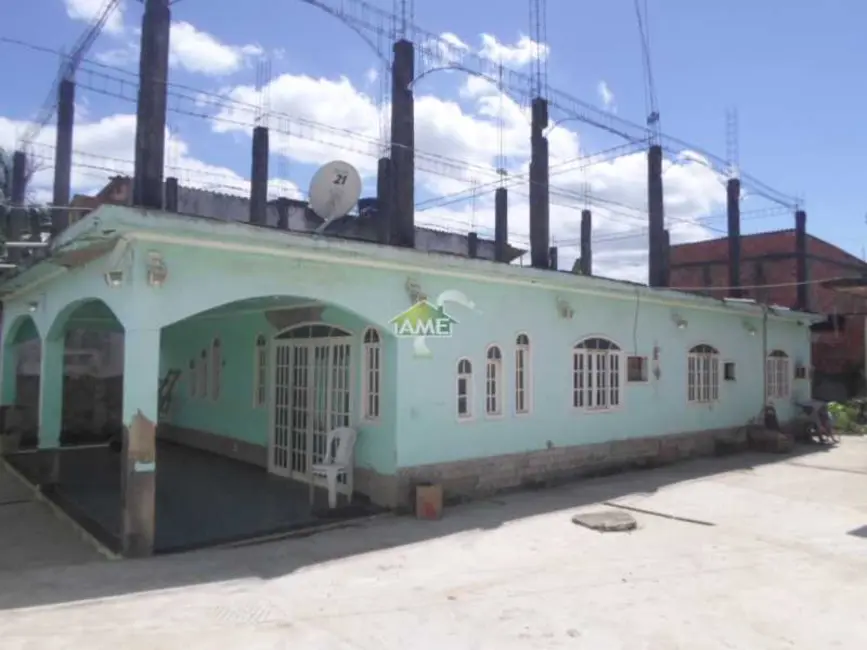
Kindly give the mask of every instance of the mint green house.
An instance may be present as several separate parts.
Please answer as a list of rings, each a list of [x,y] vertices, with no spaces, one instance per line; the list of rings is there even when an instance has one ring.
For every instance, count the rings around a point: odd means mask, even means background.
[[[451,495],[477,494],[616,464],[638,463],[711,452],[718,441],[729,440],[772,399],[783,421],[793,416],[793,401],[809,398],[810,315],[738,301],[725,301],[615,281],[454,256],[125,207],[103,206],[57,235],[46,258],[3,282],[2,403],[16,403],[16,349],[27,338],[42,341],[38,409],[38,448],[45,452],[60,449],[65,333],[71,328],[100,328],[123,333],[122,421],[129,433],[123,489],[123,535],[146,548],[152,543],[155,490],[162,462],[148,436],[232,458],[274,478],[305,486],[311,481],[309,466],[323,455],[325,435],[336,426],[357,428],[352,485],[356,494],[387,508],[407,505],[415,482],[436,481]]]

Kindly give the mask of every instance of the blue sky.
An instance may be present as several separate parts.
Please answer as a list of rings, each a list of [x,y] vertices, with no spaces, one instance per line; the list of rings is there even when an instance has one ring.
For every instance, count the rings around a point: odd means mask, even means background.
[[[648,21],[654,74],[663,130],[722,156],[726,154],[725,109],[732,105],[738,109],[740,163],[745,171],[786,193],[804,196],[810,231],[860,255],[867,233],[861,176],[867,164],[867,130],[861,126],[860,64],[867,48],[863,36],[867,5],[857,0],[696,2],[692,0],[650,0]],[[190,24],[186,36],[174,28],[173,44],[202,44],[188,33],[210,35],[218,45],[235,48],[239,64],[205,71],[173,61],[171,81],[203,90],[238,93],[237,87],[255,84],[257,47],[271,59],[272,76],[289,75],[270,98],[282,110],[303,110],[309,119],[356,131],[375,107],[380,82],[369,80],[380,65],[372,50],[346,26],[297,0],[245,0],[244,4],[182,0],[173,7],[173,20]],[[641,124],[645,109],[640,43],[632,0],[549,2],[547,26],[549,84],[571,95],[602,106],[601,82],[611,91],[616,114]],[[491,143],[474,143],[497,131],[475,126],[491,103],[490,92],[468,93],[463,74],[436,74],[420,83],[416,94],[438,98],[422,107],[421,143],[442,155],[492,166]],[[503,0],[495,5],[453,0],[415,0],[414,21],[433,34],[451,33],[474,49],[481,47],[482,32],[510,47],[530,31],[527,1]],[[4,7],[0,34],[57,49],[75,42],[87,23],[69,18],[68,5],[81,14],[101,0],[33,0]],[[15,63],[6,73],[0,116],[16,123],[31,117],[44,99],[56,69],[56,58],[0,43],[0,53]],[[249,136],[245,129],[219,134],[208,121],[172,114],[169,123],[185,146],[182,157],[246,177],[249,173]],[[682,229],[679,239],[720,234],[720,187],[711,188],[705,170],[674,171],[665,186]],[[141,4],[125,1],[124,30],[115,22],[88,54],[134,71],[134,29],[140,24]],[[642,201],[643,165],[625,160],[586,181],[633,206]],[[312,148],[296,158],[291,152],[303,146],[297,136],[284,143],[286,154],[272,157],[272,177],[291,178],[302,190],[316,164],[341,155]],[[617,143],[610,136],[572,122],[552,142],[552,156],[567,159],[574,145],[587,154]],[[91,122],[133,110],[132,105],[97,93],[79,92],[80,119]],[[431,218],[487,224],[488,195],[431,213]],[[421,182],[419,199],[466,189],[468,181]],[[744,221],[745,231],[790,227],[793,218],[782,214]],[[616,238],[630,228],[641,228],[640,219],[611,216],[612,222],[600,230]],[[331,81],[329,107],[309,108],[320,77]],[[91,133],[96,155],[111,150],[111,126],[102,125],[101,140]],[[338,80],[345,75],[352,91],[371,98],[356,111]],[[568,240],[575,209],[562,208],[562,240]],[[508,160],[517,169],[525,163],[523,145],[517,142]],[[702,222],[716,231],[685,226],[685,218],[716,215]],[[745,201],[744,211],[767,208],[768,202],[753,197]],[[520,124],[512,122],[510,137],[523,138]],[[371,4],[391,10],[392,0],[370,0]],[[129,135],[115,124],[118,141]],[[189,49],[180,56],[196,57]]]

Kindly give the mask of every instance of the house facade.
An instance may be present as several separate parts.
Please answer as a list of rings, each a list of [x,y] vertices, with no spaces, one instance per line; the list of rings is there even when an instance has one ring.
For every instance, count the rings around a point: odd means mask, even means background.
[[[346,424],[358,428],[354,473],[355,490],[386,507],[407,505],[415,482],[438,481],[450,495],[478,494],[616,465],[652,463],[713,451],[714,445],[743,435],[743,426],[762,411],[768,393],[783,421],[794,415],[794,401],[809,398],[810,315],[738,301],[727,301],[584,276],[290,232],[123,207],[103,206],[59,235],[48,258],[4,282],[2,403],[15,404],[15,352],[20,341],[36,337],[42,342],[38,445],[43,449],[59,448],[62,419],[62,377],[65,331],[82,326],[80,314],[100,305],[101,328],[124,332],[122,407],[123,424],[159,423],[158,436],[237,459],[293,481],[310,481],[309,466],[322,456],[327,431]],[[423,299],[449,317],[449,336],[396,334],[395,318]],[[145,473],[160,471],[153,449],[138,447],[131,465]],[[180,375],[170,400],[160,407],[159,385],[171,370]],[[127,508],[153,497],[131,480],[125,482]]]
[[[839,278],[864,277],[867,272],[867,263],[828,242],[811,235],[806,235],[806,263],[809,285],[806,292],[809,310],[833,317],[828,326],[814,329],[812,348],[815,394],[818,399],[843,399],[859,390],[863,383],[865,363],[865,333],[867,305],[862,298],[837,291],[824,285],[824,281]],[[791,306],[796,305],[797,256],[795,245],[795,229],[741,236],[741,293],[744,297],[771,304]],[[676,245],[670,247],[670,283],[673,288],[699,290],[709,296],[722,297],[729,293],[725,288],[729,283],[727,237]]]

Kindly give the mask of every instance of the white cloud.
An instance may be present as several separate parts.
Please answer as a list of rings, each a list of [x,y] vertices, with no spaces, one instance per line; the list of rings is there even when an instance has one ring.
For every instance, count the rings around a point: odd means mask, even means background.
[[[597,84],[597,92],[604,108],[610,111],[616,111],[616,99],[614,94],[609,87],[606,81],[602,80]]]
[[[189,22],[173,22],[170,39],[170,64],[191,72],[217,76],[231,74],[241,69],[249,60],[263,55],[262,47],[252,44],[237,46],[225,44],[209,33],[200,31]]]
[[[264,56],[264,49],[255,44],[237,45],[227,44],[209,33],[199,30],[192,24],[184,21],[172,22],[170,38],[170,65],[188,72],[210,76],[225,76],[239,71],[252,60]],[[112,66],[124,66],[138,61],[140,51],[138,30],[134,30],[134,38],[130,38],[120,46],[98,52],[94,58],[104,64]],[[81,2],[85,0],[75,0]]]
[[[63,0],[67,14],[71,19],[88,22],[92,22],[98,18],[102,13],[103,9],[107,6],[107,0]],[[125,1],[121,0],[118,6],[110,15],[104,27],[104,31],[110,34],[119,34],[123,32],[124,28],[124,17]]]
[[[501,144],[510,178],[516,179],[509,191],[510,238],[516,246],[527,246],[528,220],[528,183],[525,177],[529,156],[529,116],[526,108],[499,94],[494,86],[477,77],[467,77],[462,89],[462,103],[416,91],[417,202],[421,203],[416,218],[418,224],[465,231],[472,228],[487,236],[493,230],[493,190],[496,185]],[[561,267],[568,267],[576,255],[584,188],[588,187],[593,198],[595,273],[635,280],[646,278],[646,155],[643,151],[597,163],[585,169],[558,166],[585,153],[578,133],[563,125],[549,132],[551,164],[551,243],[560,246]],[[338,158],[356,165],[369,182],[376,171],[376,158],[382,155],[383,118],[389,111],[345,77],[327,78],[284,74],[272,79],[267,90],[270,108],[275,114],[292,115],[292,120],[273,115],[269,120],[274,168],[304,184],[311,167]],[[724,203],[724,190],[718,176],[693,155],[667,162],[664,178],[666,210],[672,242],[700,239],[710,233],[694,219],[718,210]],[[99,155],[92,160],[79,155],[73,183],[77,189],[97,189],[113,171],[130,172],[135,125],[132,115],[117,115],[77,125],[75,149]],[[174,63],[186,69],[217,76],[236,69],[261,51],[254,46],[228,46],[186,23],[177,23],[172,34]],[[246,194],[249,183],[234,171],[194,158],[189,143],[173,135],[167,150],[167,161],[183,184]],[[260,95],[253,85],[238,85],[220,92],[237,103],[213,106],[212,130],[248,141]],[[514,46],[505,46],[490,37],[481,46],[516,64],[541,51],[521,40]],[[12,143],[19,124],[0,118],[0,146]],[[433,197],[449,197],[474,187],[479,187],[474,201],[429,201]],[[454,34],[447,40],[452,53],[471,49]],[[50,170],[35,178],[36,189],[50,187]],[[44,130],[39,141],[53,145],[53,128]],[[199,110],[209,111],[205,98]],[[274,181],[272,191],[282,187]],[[286,191],[298,192],[293,184]]]
[[[79,121],[76,125],[72,181],[73,192],[90,194],[102,188],[111,177],[119,174],[130,175],[133,169],[135,130],[135,116],[131,114],[117,114],[92,122]],[[191,153],[189,144],[175,134],[169,133],[166,149],[166,176],[177,176],[181,185],[213,190],[224,193],[245,195],[249,193],[249,181],[229,168],[209,164],[194,157]],[[32,178],[30,190],[34,200],[50,200],[53,177],[53,164],[55,131],[53,127],[45,127],[32,147],[33,158],[39,170]],[[12,148],[21,132],[26,129],[27,124],[0,117],[0,148]],[[287,180],[275,179],[270,182],[269,192],[274,196],[301,196],[296,186]]]
[[[549,45],[542,43],[538,43],[523,34],[514,45],[508,45],[501,42],[495,37],[489,34],[481,34],[482,45],[479,51],[480,55],[493,61],[502,62],[503,66],[516,67],[524,66],[537,59],[546,60],[550,53]]]

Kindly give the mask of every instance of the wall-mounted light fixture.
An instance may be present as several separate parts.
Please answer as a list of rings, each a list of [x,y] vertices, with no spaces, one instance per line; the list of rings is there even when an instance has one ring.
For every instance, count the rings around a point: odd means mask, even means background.
[[[105,281],[108,286],[114,288],[120,287],[123,283],[124,279],[124,274],[122,270],[113,270],[105,273]]]
[[[29,312],[33,313],[33,312],[37,311],[38,307],[38,302],[33,301],[28,303],[28,308]]]
[[[569,303],[561,298],[556,298],[556,306],[557,312],[559,317],[565,319],[572,319],[574,315],[574,311]]]
[[[743,325],[743,326],[747,333],[751,336],[755,336],[757,332],[757,331],[756,327],[752,324],[744,320]]]
[[[418,283],[411,278],[407,278],[405,285],[405,290],[412,305],[427,299],[426,295],[423,291]]]
[[[147,282],[149,286],[160,287],[164,284],[168,274],[167,268],[161,254],[154,251],[148,252],[147,265]]]
[[[688,321],[681,316],[681,315],[677,313],[672,313],[672,320],[678,329],[685,330],[688,326]]]

